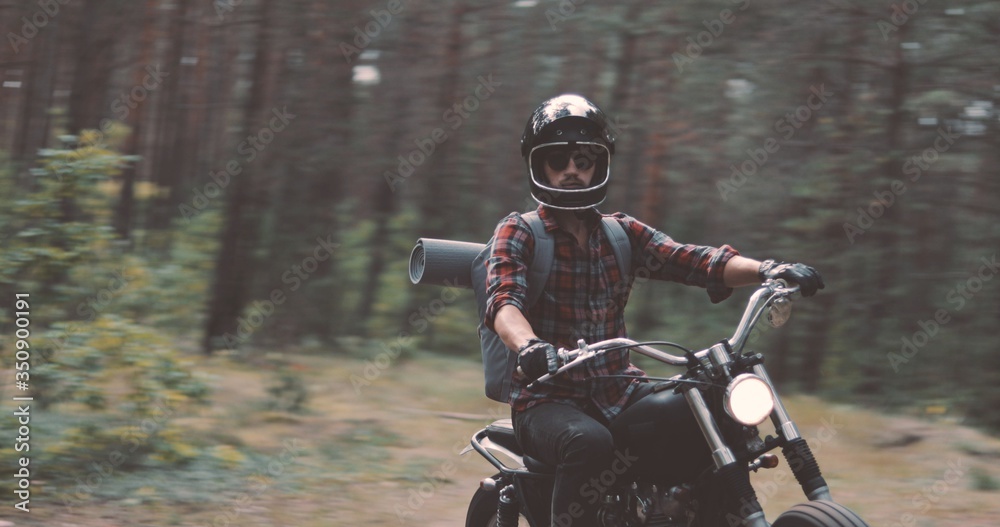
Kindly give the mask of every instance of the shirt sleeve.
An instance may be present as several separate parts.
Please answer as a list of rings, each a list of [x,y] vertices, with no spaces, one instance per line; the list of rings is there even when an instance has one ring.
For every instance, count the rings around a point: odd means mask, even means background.
[[[533,255],[534,241],[528,226],[518,214],[512,213],[499,223],[495,231],[493,239],[492,254],[486,262],[487,268],[487,306],[484,323],[489,330],[494,330],[495,317],[500,308],[506,305],[513,305],[524,314],[527,291],[527,279],[530,260],[529,255]]]
[[[738,251],[726,244],[719,248],[678,243],[665,234],[629,216],[623,214],[616,215],[626,228],[633,246],[633,274],[637,277],[672,281],[706,288],[712,303],[718,303],[732,295],[733,289],[724,285],[723,274],[725,266],[732,257],[739,255]]]

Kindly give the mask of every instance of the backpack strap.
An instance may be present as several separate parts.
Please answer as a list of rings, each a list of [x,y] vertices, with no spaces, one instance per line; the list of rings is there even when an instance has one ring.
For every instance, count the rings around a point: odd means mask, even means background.
[[[531,230],[534,241],[534,250],[528,274],[526,301],[526,308],[533,306],[541,297],[554,261],[554,241],[551,235],[546,232],[544,223],[536,210],[521,215]]]
[[[628,280],[631,270],[631,244],[626,232],[620,222],[612,216],[602,216],[602,227],[605,234],[612,243],[612,247],[614,251],[617,263],[623,280]]]

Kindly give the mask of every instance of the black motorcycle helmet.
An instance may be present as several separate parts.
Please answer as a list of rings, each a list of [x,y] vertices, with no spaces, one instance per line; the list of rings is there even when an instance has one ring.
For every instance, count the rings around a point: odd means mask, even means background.
[[[604,201],[610,176],[610,161],[614,151],[614,139],[603,111],[592,102],[581,96],[573,94],[563,94],[545,101],[533,112],[526,125],[521,141],[521,152],[527,166],[532,197],[544,206],[566,210],[586,209],[597,205]],[[594,178],[589,187],[580,189],[562,189],[549,186],[543,167],[545,149],[567,147],[579,147],[586,153],[593,156],[595,164]]]

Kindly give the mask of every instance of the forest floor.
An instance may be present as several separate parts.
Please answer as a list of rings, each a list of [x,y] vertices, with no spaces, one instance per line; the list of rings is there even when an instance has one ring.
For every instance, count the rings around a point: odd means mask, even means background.
[[[263,410],[275,377],[273,361],[212,358],[200,367],[213,378],[213,405],[199,414],[179,418],[184,424],[261,455],[251,476],[220,471],[210,475],[215,487],[185,479],[184,473],[121,475],[122,481],[136,476],[147,482],[117,497],[76,504],[72,511],[47,495],[44,482],[34,489],[31,513],[15,512],[5,497],[0,526],[43,525],[48,527],[217,526],[265,527],[374,526],[413,525],[439,527],[463,525],[466,506],[479,481],[494,471],[478,454],[457,455],[474,432],[495,418],[506,417],[509,411],[482,396],[480,367],[475,361],[419,355],[407,360],[371,362],[334,356],[284,354],[282,358],[309,394],[304,411],[297,413]],[[836,499],[860,513],[873,527],[996,526],[1000,508],[1000,440],[961,426],[946,417],[891,416],[802,396],[784,399],[805,438],[809,440]],[[803,498],[783,459],[780,467],[753,476],[758,494],[770,519]],[[214,489],[197,498],[181,499],[159,489]]]

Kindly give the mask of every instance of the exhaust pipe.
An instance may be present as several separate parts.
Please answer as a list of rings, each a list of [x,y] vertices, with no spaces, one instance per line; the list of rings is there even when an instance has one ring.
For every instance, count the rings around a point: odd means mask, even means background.
[[[412,284],[424,284],[473,289],[471,277],[471,267],[474,260],[485,247],[485,244],[465,242],[428,238],[420,238],[411,252],[409,263],[409,276]]]

